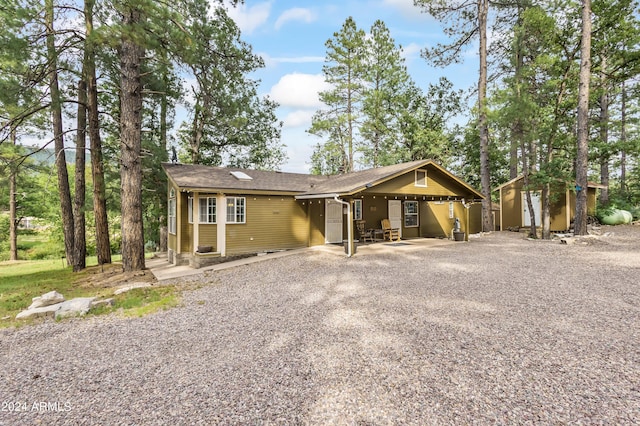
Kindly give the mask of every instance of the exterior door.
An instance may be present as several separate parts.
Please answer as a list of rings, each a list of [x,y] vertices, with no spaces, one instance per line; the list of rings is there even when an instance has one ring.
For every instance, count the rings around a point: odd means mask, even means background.
[[[330,199],[325,199],[325,243],[343,243],[343,216],[342,212],[343,206],[342,204]]]
[[[536,223],[539,227],[541,220],[541,204],[540,193],[535,192],[531,192],[531,199],[533,206]],[[531,219],[526,196],[526,192],[524,190],[521,194],[521,200],[523,208],[523,226],[531,226]]]
[[[391,228],[399,228],[400,237],[402,237],[402,202],[399,200],[388,200],[388,216],[390,222]]]

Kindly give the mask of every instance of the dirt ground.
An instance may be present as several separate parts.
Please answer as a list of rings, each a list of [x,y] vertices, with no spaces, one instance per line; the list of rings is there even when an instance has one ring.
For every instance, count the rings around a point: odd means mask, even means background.
[[[147,269],[142,271],[128,272],[124,272],[121,263],[114,263],[109,265],[93,266],[86,269],[85,274],[79,281],[79,286],[83,288],[94,288],[98,289],[115,287],[134,282],[155,282],[156,280],[151,271]]]

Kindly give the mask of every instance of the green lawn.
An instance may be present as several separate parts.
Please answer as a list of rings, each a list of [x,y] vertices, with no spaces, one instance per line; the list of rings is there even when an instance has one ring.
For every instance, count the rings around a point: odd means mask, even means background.
[[[107,288],[88,288],[79,284],[86,282],[87,272],[74,273],[71,268],[66,266],[62,259],[52,260],[5,262],[0,262],[0,327],[19,325],[23,323],[14,320],[16,315],[31,304],[32,298],[53,290],[63,294],[65,298],[98,296],[111,297],[113,289]],[[113,308],[102,308],[96,312],[102,313],[114,310],[120,310],[129,315],[140,315],[177,305],[180,299],[177,289],[171,286],[136,290],[114,297],[115,304]],[[97,258],[88,258],[87,266],[97,266]],[[120,260],[119,255],[112,260],[116,262]]]

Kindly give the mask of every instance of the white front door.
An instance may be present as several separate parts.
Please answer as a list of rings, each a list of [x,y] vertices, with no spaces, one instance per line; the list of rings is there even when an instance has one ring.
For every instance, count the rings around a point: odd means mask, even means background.
[[[399,200],[388,200],[388,214],[391,228],[398,228],[399,230],[400,237],[402,237],[402,202]]]
[[[531,192],[531,199],[534,211],[536,225],[540,225],[541,211],[541,204],[540,193]],[[526,196],[526,192],[524,190],[521,194],[523,210],[523,226],[531,226],[531,219]]]
[[[342,212],[343,208],[342,204],[330,199],[325,199],[325,237],[326,243],[343,243],[343,214]]]

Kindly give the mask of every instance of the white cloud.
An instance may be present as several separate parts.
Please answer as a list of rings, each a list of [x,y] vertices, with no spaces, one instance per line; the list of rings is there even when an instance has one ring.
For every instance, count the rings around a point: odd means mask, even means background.
[[[387,6],[391,7],[398,10],[402,13],[409,16],[414,16],[420,13],[420,8],[414,6],[413,0],[382,0],[382,3]]]
[[[325,82],[323,75],[319,74],[312,75],[312,74],[293,73],[282,76],[278,82],[271,88],[270,95],[272,99],[284,107],[305,108],[317,108],[323,105],[320,100],[318,94],[322,91],[328,90],[331,86]]]
[[[420,53],[424,47],[419,45],[416,43],[411,43],[406,46],[403,46],[403,51],[402,55],[405,59],[409,60],[420,56]]]
[[[275,24],[275,29],[280,29],[283,25],[289,21],[299,21],[308,23],[313,22],[316,18],[315,14],[311,10],[303,8],[293,8],[285,11],[279,16]]]
[[[305,109],[291,112],[283,120],[285,129],[286,128],[304,127],[306,128],[310,127],[314,111]]]
[[[257,54],[262,57],[267,67],[275,66],[278,64],[286,63],[295,64],[318,63],[324,63],[326,57],[322,56],[306,56],[278,57],[271,57],[268,53],[264,52],[258,52]]]
[[[272,4],[271,0],[266,2],[258,3],[249,7],[245,4],[239,4],[234,7],[226,3],[229,16],[233,19],[244,34],[251,34],[256,29],[266,22],[270,13]]]

